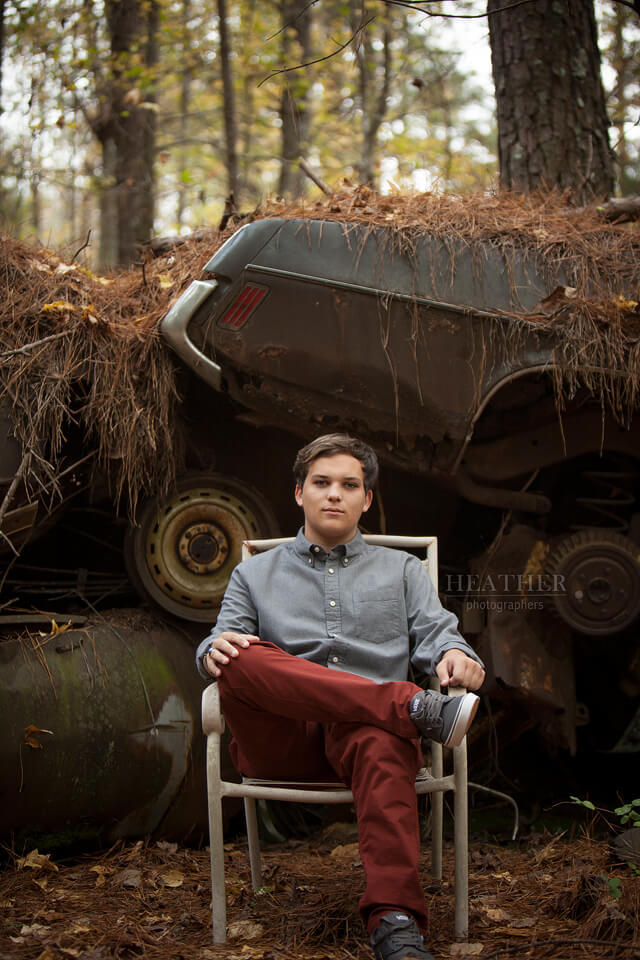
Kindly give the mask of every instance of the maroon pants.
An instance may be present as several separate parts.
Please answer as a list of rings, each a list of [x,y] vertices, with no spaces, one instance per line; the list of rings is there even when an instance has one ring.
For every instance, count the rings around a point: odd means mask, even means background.
[[[423,929],[427,922],[426,906],[418,871],[419,833],[414,779],[422,763],[417,731],[408,714],[408,702],[420,688],[409,682],[394,681],[381,684],[292,656],[271,643],[253,642],[223,667],[218,681],[224,716],[233,734],[231,757],[237,769],[246,776],[276,779],[342,780],[352,790],[357,814],[360,852],[366,878],[366,890],[360,901],[360,911],[370,930],[375,926],[384,907],[409,910]]]

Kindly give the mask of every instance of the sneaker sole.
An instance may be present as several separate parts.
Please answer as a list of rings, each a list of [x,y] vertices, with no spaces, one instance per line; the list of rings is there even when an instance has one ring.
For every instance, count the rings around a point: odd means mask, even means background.
[[[447,747],[456,747],[461,744],[474,718],[478,708],[479,702],[479,697],[472,693],[466,693],[460,699],[460,704],[451,730],[447,739],[442,744]]]

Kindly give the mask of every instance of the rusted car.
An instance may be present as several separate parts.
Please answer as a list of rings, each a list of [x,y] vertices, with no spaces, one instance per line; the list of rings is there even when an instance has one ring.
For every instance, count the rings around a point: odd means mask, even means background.
[[[625,753],[640,750],[640,653],[636,631],[640,605],[638,417],[621,424],[611,413],[598,369],[562,388],[568,347],[557,324],[545,323],[550,303],[562,302],[573,279],[561,261],[552,269],[516,244],[474,242],[338,222],[268,218],[244,226],[220,248],[168,313],[160,329],[180,368],[181,416],[188,468],[169,495],[147,499],[132,523],[116,512],[106,479],[84,463],[89,451],[70,429],[71,450],[56,481],[56,496],[33,496],[20,479],[24,453],[13,435],[10,405],[0,405],[0,552],[4,560],[0,617],[0,659],[3,711],[11,719],[0,742],[5,831],[40,833],[68,824],[109,838],[153,831],[194,836],[206,826],[197,717],[201,683],[192,666],[193,649],[214,620],[244,538],[295,532],[301,518],[286,474],[300,444],[321,433],[346,429],[374,445],[384,466],[366,529],[439,536],[441,592],[488,665],[493,724],[503,716],[499,744],[534,725],[554,749],[581,746]],[[69,780],[76,782],[73,805],[65,800]],[[612,697],[602,696],[604,671]],[[587,343],[571,347],[579,358]]]
[[[294,529],[297,519],[283,474],[298,443],[333,429],[348,430],[372,442],[385,466],[372,527],[440,535],[441,589],[490,667],[491,692],[521,705],[522,725],[535,722],[552,743],[575,750],[577,726],[599,746],[623,752],[640,750],[640,660],[634,625],[640,612],[639,517],[637,510],[639,419],[623,428],[594,393],[582,386],[559,398],[562,344],[557,328],[532,321],[568,284],[561,266],[552,273],[520,250],[426,235],[408,240],[395,231],[329,221],[268,218],[244,226],[220,248],[162,321],[162,335],[201,382],[185,409],[197,429],[201,457],[217,469],[185,478],[174,498],[150,505],[129,541],[130,568],[142,589],[162,608],[188,620],[212,621],[244,537]],[[614,710],[599,708],[602,662],[614,644],[619,693]]]

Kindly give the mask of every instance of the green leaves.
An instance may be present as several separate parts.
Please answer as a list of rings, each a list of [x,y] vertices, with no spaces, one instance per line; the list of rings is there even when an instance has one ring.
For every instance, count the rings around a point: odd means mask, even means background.
[[[623,805],[614,809],[614,813],[620,818],[620,824],[628,824],[633,827],[637,827],[640,826],[640,799],[634,799],[631,803]]]

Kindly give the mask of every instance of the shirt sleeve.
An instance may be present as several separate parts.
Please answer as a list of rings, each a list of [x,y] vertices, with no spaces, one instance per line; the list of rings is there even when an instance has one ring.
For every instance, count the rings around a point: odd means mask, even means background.
[[[431,579],[421,562],[416,557],[409,557],[405,569],[405,596],[409,631],[411,663],[418,672],[431,676],[436,676],[436,666],[446,651],[452,649],[458,649],[483,666],[481,659],[459,633],[457,617],[443,607]]]
[[[257,634],[258,626],[258,615],[251,594],[242,565],[238,565],[233,571],[224,596],[218,617],[215,624],[207,636],[198,646],[196,652],[196,666],[200,674],[206,679],[211,680],[211,676],[204,668],[202,661],[213,639],[217,637],[223,632],[231,631],[243,634]]]

